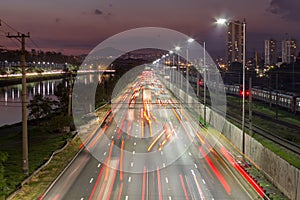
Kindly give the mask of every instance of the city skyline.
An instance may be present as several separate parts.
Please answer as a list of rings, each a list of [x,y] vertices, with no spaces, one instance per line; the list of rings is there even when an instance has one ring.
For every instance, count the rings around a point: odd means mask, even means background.
[[[216,56],[225,56],[226,41],[226,28],[217,26],[214,22],[216,18],[223,17],[232,20],[241,20],[246,19],[247,27],[246,33],[247,35],[247,52],[259,51],[263,53],[264,49],[264,40],[271,38],[281,41],[291,37],[299,41],[300,29],[297,25],[300,18],[300,14],[296,11],[300,4],[299,0],[292,0],[287,3],[283,0],[271,0],[244,2],[233,0],[222,2],[216,0],[208,1],[202,1],[190,0],[186,2],[182,2],[178,0],[160,2],[156,1],[146,2],[141,2],[136,0],[124,1],[113,0],[109,1],[90,1],[86,2],[78,0],[71,3],[67,1],[53,2],[39,2],[35,0],[30,0],[25,3],[19,0],[14,0],[7,2],[3,2],[0,9],[2,22],[1,30],[0,45],[9,48],[17,48],[16,43],[5,37],[6,32],[15,33],[6,23],[11,26],[17,31],[25,33],[30,32],[32,41],[28,41],[27,49],[40,49],[46,51],[57,51],[67,54],[87,54],[98,44],[109,37],[120,32],[133,28],[153,26],[173,29],[189,35],[199,41],[206,41],[208,51]]]

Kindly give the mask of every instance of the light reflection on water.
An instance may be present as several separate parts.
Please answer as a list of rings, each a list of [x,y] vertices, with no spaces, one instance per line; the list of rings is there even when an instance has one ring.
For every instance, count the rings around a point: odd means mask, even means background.
[[[8,125],[16,123],[21,122],[21,98],[22,88],[21,84],[20,84],[10,86],[0,87],[0,126]],[[42,94],[42,96],[51,97],[49,98],[57,99],[54,93],[57,89],[56,86],[63,81],[61,79],[57,79],[53,80],[48,80],[37,82],[27,83],[27,103],[37,94]],[[101,78],[101,74],[87,74],[89,75],[83,75],[79,76],[76,80],[86,85],[95,81],[99,81]],[[65,87],[68,87],[68,83],[69,82],[65,81]],[[27,114],[29,113],[27,110]]]
[[[21,121],[21,92],[22,94],[21,84],[9,86],[4,87],[0,87],[0,126],[12,124],[17,123]],[[41,94],[42,96],[46,96],[51,98],[55,98],[54,92],[56,87],[61,81],[62,80],[48,80],[46,81],[30,83],[27,83],[27,102],[28,102],[37,94]]]

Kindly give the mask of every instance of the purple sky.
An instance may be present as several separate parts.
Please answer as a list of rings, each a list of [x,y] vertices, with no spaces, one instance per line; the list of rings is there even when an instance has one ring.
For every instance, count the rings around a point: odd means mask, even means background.
[[[263,51],[263,40],[271,37],[280,40],[285,39],[287,32],[289,36],[300,40],[300,0],[190,0],[153,0],[149,1],[137,0],[37,0],[10,0],[1,2],[0,11],[0,18],[16,29],[21,32],[30,32],[35,45],[29,40],[27,45],[28,49],[34,48],[37,49],[58,51],[68,54],[74,54],[87,53],[103,40],[115,34],[132,28],[152,26],[168,28],[176,30],[193,37],[200,41],[206,41],[208,51],[215,55],[223,56],[225,47],[225,27],[219,27],[214,24],[215,18],[224,17],[233,20],[237,19],[242,20],[245,16],[247,23],[247,50],[252,51],[255,49],[261,52]],[[3,23],[0,27],[0,45],[10,48],[17,48],[17,44],[11,40],[4,37],[5,32],[14,32]]]

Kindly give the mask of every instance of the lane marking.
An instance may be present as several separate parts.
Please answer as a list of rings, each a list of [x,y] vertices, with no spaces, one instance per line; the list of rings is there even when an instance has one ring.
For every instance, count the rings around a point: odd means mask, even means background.
[[[133,167],[133,162],[131,162],[131,167]]]
[[[163,167],[165,168],[165,163],[163,163]]]
[[[128,181],[129,182],[131,182],[131,176],[129,176]]]
[[[194,164],[195,168],[197,168],[197,166],[198,165]]]
[[[166,183],[168,183],[168,178],[166,176],[165,179]]]

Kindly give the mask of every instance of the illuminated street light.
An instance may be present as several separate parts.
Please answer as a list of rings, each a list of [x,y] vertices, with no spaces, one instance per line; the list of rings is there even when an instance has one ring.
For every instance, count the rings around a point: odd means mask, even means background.
[[[226,23],[228,22],[227,19],[223,18],[220,18],[216,20],[216,23],[222,25],[228,24]]]
[[[246,43],[246,23],[245,18],[242,23],[243,27],[243,60],[242,67],[243,67],[242,71],[243,75],[242,80],[243,81],[242,86],[242,94],[243,92],[242,99],[242,151],[244,155],[245,153],[245,71],[246,65],[245,61],[246,57],[245,58],[246,52],[246,47],[245,49]],[[217,19],[216,23],[222,25],[227,25],[229,24],[227,20],[223,18],[219,18],[221,19]],[[232,22],[230,23],[234,23],[236,22]]]
[[[181,48],[182,47],[176,46],[175,49],[177,51],[179,51]]]
[[[188,55],[189,57],[188,53],[189,45],[190,44],[195,41],[193,38],[189,38],[187,41],[188,45],[187,43],[186,58],[186,91],[188,95],[189,91],[189,86],[188,88],[189,84],[189,72],[188,61],[189,63],[188,59],[189,61]]]
[[[193,38],[189,38],[187,41],[189,42],[187,43],[191,43],[195,41]]]
[[[180,57],[179,52],[181,49],[181,47],[180,46],[176,46],[175,49],[177,53],[178,60],[177,61],[177,72],[178,70],[176,81],[177,85],[179,82],[179,80],[180,76],[179,78],[180,74],[179,72],[180,70],[179,64],[180,62]],[[182,86],[182,78],[181,80],[181,88]]]

